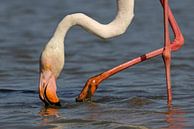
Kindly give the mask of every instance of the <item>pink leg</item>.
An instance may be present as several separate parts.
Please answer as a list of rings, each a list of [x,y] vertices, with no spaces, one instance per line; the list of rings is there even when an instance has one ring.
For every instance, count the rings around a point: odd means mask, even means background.
[[[168,25],[169,27],[168,18],[168,0],[164,0],[164,41],[165,41],[164,45],[164,49],[163,54],[162,54],[165,66],[166,78],[167,91],[168,99],[168,103],[171,103],[172,101],[172,96],[171,81],[171,74],[170,76],[171,72],[171,50],[170,43],[169,30]]]
[[[116,67],[98,75],[94,76],[89,79],[88,80],[85,85],[80,94],[76,99],[76,101],[84,101],[91,98],[91,96],[93,96],[100,83],[111,76],[134,65],[139,63],[157,56],[163,54],[165,48],[161,48],[154,51],[150,52],[146,54],[136,58],[132,60],[122,64]],[[175,37],[174,41],[170,44],[170,47],[172,51],[176,51],[176,50],[180,49],[184,42],[184,39],[179,27],[177,24],[175,19],[172,13],[170,8],[169,8],[167,4],[168,10],[168,18],[171,26],[174,33]],[[161,0],[161,4],[163,5],[164,0]]]
[[[164,37],[165,42],[164,45],[164,49],[163,54],[162,54],[165,65],[166,79],[167,92],[168,100],[168,102],[169,106],[172,102],[172,95],[171,82],[171,78],[170,74],[171,70],[171,50],[174,51],[178,50],[183,44],[184,43],[184,39],[180,30],[173,16],[168,4],[168,0],[161,0],[161,4],[163,5],[164,9]],[[170,19],[169,21],[172,27],[173,33],[174,31],[175,39],[171,45],[170,40],[168,25],[168,17],[170,17]],[[178,39],[178,43],[177,41]]]

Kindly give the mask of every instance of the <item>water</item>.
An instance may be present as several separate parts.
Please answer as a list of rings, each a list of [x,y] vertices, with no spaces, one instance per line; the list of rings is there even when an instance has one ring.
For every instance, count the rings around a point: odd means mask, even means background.
[[[57,0],[53,1],[25,0],[3,0],[0,5],[0,107],[0,128],[4,129],[39,128],[65,129],[68,128],[79,129],[93,129],[106,128],[120,129],[143,128],[157,128],[173,129],[171,128],[187,129],[194,128],[194,87],[193,74],[194,66],[193,62],[194,58],[194,45],[191,43],[194,42],[193,32],[194,24],[194,14],[193,0],[171,0],[170,2],[176,18],[185,36],[185,44],[181,50],[173,54],[172,67],[173,105],[169,108],[166,103],[166,95],[164,69],[163,62],[161,56],[155,58],[128,69],[118,74],[103,82],[92,99],[92,102],[76,103],[75,99],[89,77],[100,73],[133,58],[163,46],[163,27],[162,10],[158,1],[152,0],[136,0],[135,17],[128,31],[122,36],[108,40],[103,41],[77,27],[75,27],[69,32],[65,41],[66,53],[66,62],[65,67],[58,81],[58,94],[62,101],[62,108],[45,108],[38,98],[38,93],[37,89],[38,83],[39,56],[44,46],[51,36],[58,22],[67,14],[77,12],[84,12],[90,16],[103,23],[107,23],[113,19],[115,14],[115,1],[109,0],[100,0],[96,1],[82,0],[73,0],[69,1]]]

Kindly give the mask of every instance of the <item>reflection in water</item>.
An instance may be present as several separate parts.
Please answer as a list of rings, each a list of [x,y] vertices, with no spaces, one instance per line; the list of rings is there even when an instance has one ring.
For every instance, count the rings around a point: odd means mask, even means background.
[[[49,125],[52,120],[60,117],[59,113],[59,109],[57,108],[48,108],[44,107],[40,110],[39,114],[41,115],[42,119],[41,125]]]
[[[59,110],[61,109],[57,108],[42,108],[39,114],[42,118],[42,122],[40,123],[41,127],[47,128],[58,129],[62,129],[77,128],[81,129],[90,128],[98,128],[105,127],[115,129],[127,128],[132,129],[147,129],[147,128],[143,126],[133,125],[129,123],[115,122],[111,119],[111,118],[112,116],[105,119],[103,118],[102,120],[101,118],[105,112],[104,113],[103,107],[102,109],[100,105],[93,103],[89,103],[91,104],[87,105],[87,112],[84,113],[87,115],[80,117],[82,118],[76,118],[72,119],[64,118],[62,114],[60,114]]]
[[[168,107],[168,112],[166,112],[166,121],[168,124],[168,126],[164,129],[184,129],[185,125],[185,117],[184,119],[185,112],[182,110],[178,108],[176,108],[171,105],[171,106]]]
[[[53,108],[47,107],[49,108],[43,107],[45,108],[42,108],[39,114],[44,117],[53,116],[57,118],[58,116],[59,118],[59,109],[57,108]]]
[[[64,123],[62,123],[58,122],[60,123],[56,122],[58,123],[53,122],[57,120],[62,117],[60,117],[59,108],[48,107],[44,107],[40,110],[39,114],[41,115],[42,119],[41,125],[44,126],[48,126],[52,128],[53,129],[66,129],[66,127]]]

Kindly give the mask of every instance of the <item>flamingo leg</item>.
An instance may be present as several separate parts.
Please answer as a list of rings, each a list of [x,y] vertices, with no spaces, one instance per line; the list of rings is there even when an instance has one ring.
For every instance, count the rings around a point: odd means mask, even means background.
[[[172,51],[176,51],[181,48],[184,43],[184,38],[178,25],[173,15],[171,10],[168,6],[168,3],[167,5],[168,17],[167,17],[170,23],[170,24],[175,36],[174,40],[170,44],[170,39],[168,43],[168,44],[170,47],[170,48],[166,48],[166,47],[158,49],[143,55],[139,57],[133,59],[120,65],[113,68],[98,75],[89,78],[84,87],[79,95],[76,99],[76,101],[80,101],[79,102],[88,100],[89,99],[93,96],[96,90],[101,82],[115,74],[128,68],[136,64],[140,63],[144,61],[160,55],[165,55],[164,52],[165,54],[165,49],[168,50],[166,53],[168,53],[171,48]],[[164,7],[164,0],[161,0],[161,3]],[[170,97],[168,97],[168,101],[169,103],[171,99],[172,100],[172,95],[170,100]],[[170,92],[169,94],[171,94]],[[168,70],[169,72],[169,69]]]
[[[168,18],[168,0],[164,0],[164,10],[163,8],[164,12],[164,50],[162,54],[163,60],[165,65],[166,81],[167,91],[168,103],[170,104],[172,101],[172,95],[171,80],[171,53],[170,40],[169,29],[168,25],[169,27]]]

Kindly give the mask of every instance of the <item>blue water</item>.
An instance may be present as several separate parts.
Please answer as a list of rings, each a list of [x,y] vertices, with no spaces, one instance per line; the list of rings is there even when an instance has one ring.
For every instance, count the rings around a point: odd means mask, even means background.
[[[16,129],[27,128],[45,129],[49,128],[56,129],[81,129],[105,129],[109,128],[116,129],[147,128],[151,128],[156,129],[160,128],[171,129],[190,129],[194,128],[194,63],[194,44],[193,46],[194,38],[193,34],[194,22],[194,0],[171,0],[170,3],[174,14],[182,30],[185,37],[185,44],[181,50],[172,54],[172,77],[173,99],[172,107],[168,107],[166,103],[166,92],[164,67],[161,55],[155,58],[134,66],[122,72],[117,74],[105,81],[101,84],[91,102],[80,103],[76,103],[75,99],[80,92],[88,78],[111,68],[124,62],[139,56],[163,46],[163,22],[162,9],[158,0],[135,0],[135,17],[127,32],[122,36],[108,40],[103,41],[83,30],[79,27],[75,27],[69,32],[65,41],[66,57],[66,63],[64,69],[58,81],[58,94],[62,101],[62,108],[45,108],[38,96],[39,56],[44,46],[50,38],[60,20],[67,14],[78,12],[83,12],[101,22],[102,23],[108,23],[114,18],[116,10],[116,2],[112,0],[100,0],[96,1],[82,0],[73,0],[69,1],[59,0],[49,0],[45,1],[33,0],[5,0],[0,2],[0,129]]]

